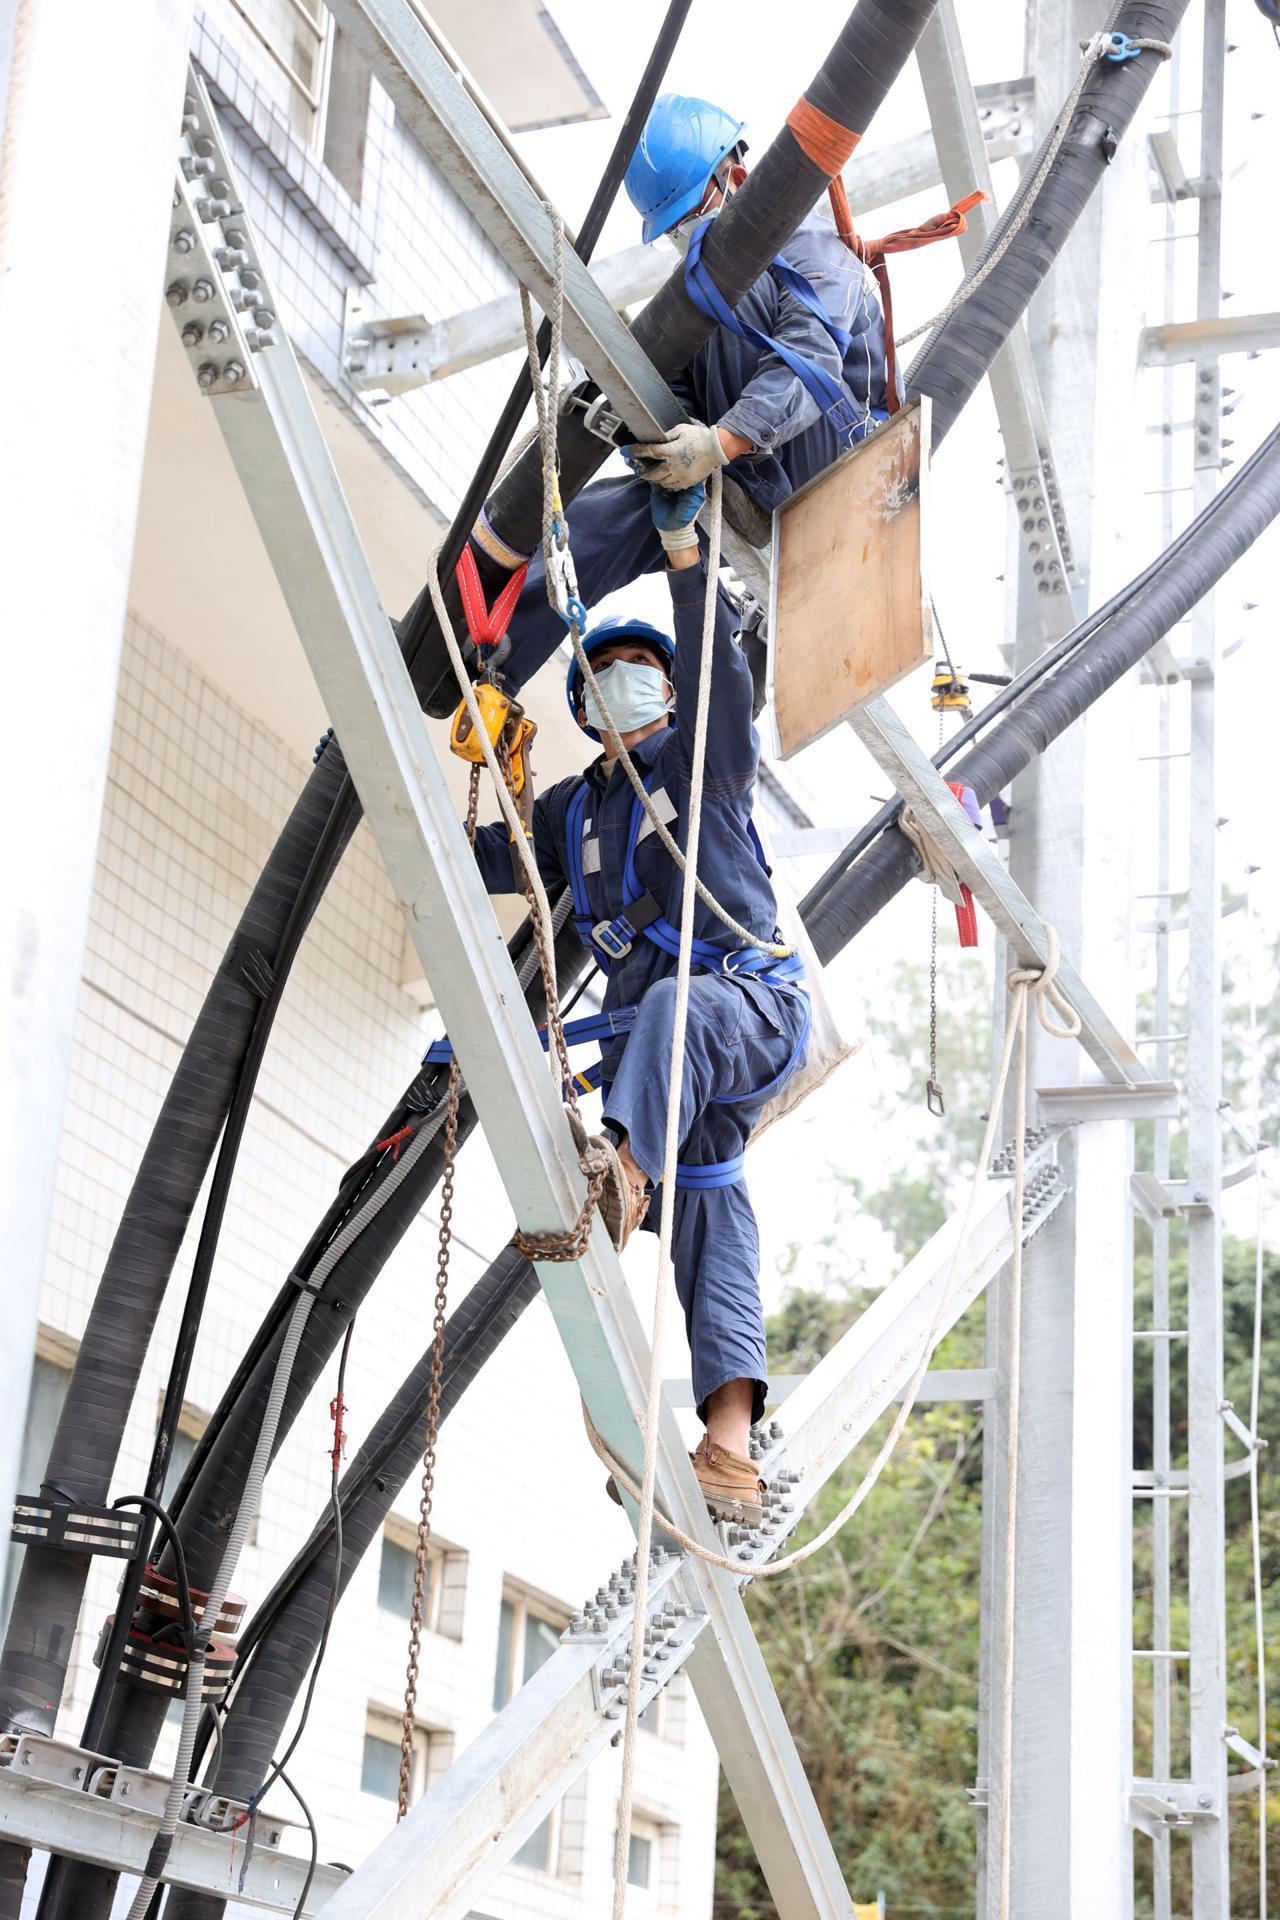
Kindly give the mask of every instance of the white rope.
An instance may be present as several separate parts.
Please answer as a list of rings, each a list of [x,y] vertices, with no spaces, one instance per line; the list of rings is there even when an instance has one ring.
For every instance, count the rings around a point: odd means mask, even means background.
[[[930,320],[897,337],[896,344],[901,347],[942,325],[974,294],[994,269],[1029,218],[1043,185],[1064,141],[1081,94],[1094,66],[1111,48],[1111,32],[1104,31],[1081,43],[1086,56],[1056,120],[1048,144],[1032,179],[1022,191],[1009,224],[993,250],[970,277],[962,283],[945,307]],[[1146,38],[1134,38],[1129,42],[1133,47],[1168,58],[1173,50],[1167,42]]]
[[[718,571],[722,528],[722,477],[718,470],[711,476],[709,492],[711,511],[697,699],[691,755],[687,840],[679,921],[680,929],[664,1146],[658,1264],[643,1431],[644,1453],[639,1505],[633,1619],[622,1755],[622,1776],[617,1820],[613,1920],[624,1920],[633,1800],[639,1693],[643,1674],[647,1592],[653,1524],[658,1432],[661,1412],[667,1298],[674,1285],[672,1246],[688,1006],[691,987],[696,868],[699,847],[712,676]]]
[[[786,1556],[752,1568],[752,1579],[776,1577],[804,1563],[832,1540],[852,1518],[876,1484],[898,1442],[914,1406],[930,1360],[943,1331],[947,1312],[958,1291],[972,1279],[977,1267],[970,1267],[958,1281],[961,1256],[967,1249],[972,1213],[986,1180],[1018,1030],[1019,1008],[1025,1021],[1026,997],[1035,998],[1040,1025],[1057,1037],[1070,1038],[1079,1032],[1079,1018],[1054,984],[1060,950],[1055,930],[1046,923],[1047,957],[1043,970],[1021,969],[1009,975],[1011,1007],[982,1141],[943,1288],[899,1411],[873,1463],[848,1501],[816,1537]],[[743,1563],[711,1551],[682,1530],[656,1505],[655,1516],[665,1533],[690,1555],[742,1577]],[[1022,1168],[1025,1158],[1025,1106],[1015,1144],[1014,1271],[1020,1277]],[[619,1462],[583,1411],[591,1445],[622,1487],[638,1500],[641,1492],[627,1468]],[[1047,1015],[1046,1000],[1062,1014],[1067,1024],[1058,1028]]]

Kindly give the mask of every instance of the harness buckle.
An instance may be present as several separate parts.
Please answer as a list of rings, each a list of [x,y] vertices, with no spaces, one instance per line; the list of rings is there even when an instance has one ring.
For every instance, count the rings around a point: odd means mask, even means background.
[[[632,937],[626,937],[618,930],[623,927],[631,927],[630,923],[623,915],[614,920],[601,920],[591,930],[591,942],[613,960],[620,960],[631,952],[635,928],[631,929]]]

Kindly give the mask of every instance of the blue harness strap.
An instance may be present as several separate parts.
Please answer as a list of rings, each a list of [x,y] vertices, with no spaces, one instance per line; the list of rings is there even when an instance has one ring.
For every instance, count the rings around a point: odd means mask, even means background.
[[[722,1162],[699,1164],[677,1164],[675,1185],[679,1191],[701,1191],[736,1184],[743,1179],[745,1153],[740,1154]]]
[[[610,961],[625,956],[636,937],[644,936],[674,959],[679,953],[679,935],[640,886],[635,869],[635,854],[644,813],[637,797],[633,805],[624,864],[623,892],[629,904],[610,922],[592,920],[582,853],[590,787],[584,778],[569,799],[565,816],[565,862],[578,934],[607,975]],[[800,995],[804,1002],[802,1028],[796,1045],[782,1070],[764,1087],[747,1096],[720,1096],[715,1104],[742,1104],[767,1099],[784,1083],[803,1054],[810,1030],[811,1009],[802,987],[803,961],[797,953],[781,959],[753,947],[727,952],[704,940],[693,940],[694,965],[701,970],[754,977],[783,992]],[[639,1009],[633,1004],[565,1022],[565,1037],[569,1045],[595,1043],[625,1036],[634,1027]],[[694,1192],[736,1184],[743,1176],[742,1154],[732,1159],[703,1165],[678,1165],[676,1188]],[[453,1059],[453,1046],[446,1035],[429,1045],[422,1064],[445,1065]],[[602,1086],[602,1061],[573,1075],[576,1084],[585,1091]],[[761,867],[766,865],[758,836],[749,824],[750,837]],[[544,1051],[550,1044],[545,1026],[538,1031]]]
[[[800,381],[821,412],[850,443],[863,436],[871,419],[888,417],[881,409],[859,408],[842,381],[833,380],[826,370],[782,341],[771,338],[760,329],[741,320],[725,300],[701,260],[702,245],[709,221],[693,231],[684,266],[686,290],[697,309],[717,324],[766,353],[776,354]],[[822,325],[840,351],[842,361],[853,345],[853,337],[830,317],[808,279],[779,254],[771,264],[770,271]]]

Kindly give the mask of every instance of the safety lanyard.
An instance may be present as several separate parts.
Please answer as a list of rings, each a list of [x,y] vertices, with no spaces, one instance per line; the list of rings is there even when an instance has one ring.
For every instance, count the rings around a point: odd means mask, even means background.
[[[685,286],[691,300],[702,313],[737,336],[782,360],[801,382],[824,416],[829,417],[836,430],[852,439],[859,436],[866,425],[868,414],[856,406],[845,386],[805,356],[740,319],[724,299],[701,260],[702,242],[710,222],[706,221],[692,232],[685,262]],[[832,320],[808,280],[780,255],[770,265],[775,276],[823,326],[844,357],[853,345],[852,336]]]

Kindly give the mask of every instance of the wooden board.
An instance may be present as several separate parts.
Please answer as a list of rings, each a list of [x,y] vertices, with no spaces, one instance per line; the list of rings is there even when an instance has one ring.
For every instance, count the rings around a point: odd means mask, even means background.
[[[844,720],[863,700],[883,691],[932,657],[933,635],[923,556],[930,404],[926,396],[907,407],[785,502],[774,514],[770,638],[770,687],[779,751],[788,758]]]

